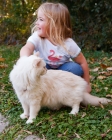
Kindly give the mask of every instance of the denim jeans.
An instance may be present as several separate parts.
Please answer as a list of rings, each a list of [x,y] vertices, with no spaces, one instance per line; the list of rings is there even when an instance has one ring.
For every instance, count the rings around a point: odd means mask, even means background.
[[[74,62],[70,61],[71,62],[67,62],[63,64],[57,68],[51,68],[47,63],[46,66],[47,69],[62,70],[67,71],[79,76],[83,76],[83,71],[82,67],[78,64]]]

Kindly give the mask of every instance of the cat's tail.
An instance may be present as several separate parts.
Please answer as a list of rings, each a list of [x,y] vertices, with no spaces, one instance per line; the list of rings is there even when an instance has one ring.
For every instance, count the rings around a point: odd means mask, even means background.
[[[92,95],[88,93],[85,93],[83,99],[82,104],[86,106],[87,105],[99,106],[101,104],[105,105],[109,103],[112,103],[112,100],[106,98],[102,98],[95,96]]]

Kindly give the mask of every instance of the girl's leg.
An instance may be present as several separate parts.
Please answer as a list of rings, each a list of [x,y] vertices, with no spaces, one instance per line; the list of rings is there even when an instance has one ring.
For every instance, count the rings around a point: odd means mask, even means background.
[[[47,69],[52,69],[47,63],[46,66]]]
[[[71,62],[67,62],[55,69],[50,67],[47,63],[46,66],[47,69],[62,70],[67,71],[79,76],[83,76],[83,72],[82,67],[78,64],[74,62],[70,61]]]
[[[81,76],[83,76],[83,71],[82,67],[78,64],[74,62],[70,62],[72,61],[68,62],[67,62],[62,65],[59,67],[58,66],[58,70],[62,70],[66,71],[71,72],[76,75]]]

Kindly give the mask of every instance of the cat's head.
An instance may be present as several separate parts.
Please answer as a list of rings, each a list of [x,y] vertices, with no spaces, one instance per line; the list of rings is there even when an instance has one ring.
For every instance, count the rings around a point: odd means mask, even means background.
[[[16,82],[16,84],[19,80],[19,83],[26,83],[31,81],[32,82],[33,82],[39,77],[42,75],[46,74],[47,70],[46,68],[46,64],[43,59],[42,60],[39,56],[33,55],[29,56],[24,56],[19,59],[14,67],[10,74],[10,81],[14,83]]]
[[[37,55],[32,55],[28,57],[27,57],[26,61],[27,61],[25,65],[27,65],[27,70],[28,68],[31,72],[31,74],[34,74],[36,76],[40,76],[46,74],[47,70],[46,68],[46,64],[42,58],[41,58],[36,54]]]
[[[31,61],[32,59],[32,66],[35,72],[36,72],[36,76],[38,76],[46,74],[47,71],[46,64],[42,58],[41,60],[41,58],[34,55],[33,55],[31,56],[30,57]],[[36,58],[36,59],[35,60],[35,58]]]

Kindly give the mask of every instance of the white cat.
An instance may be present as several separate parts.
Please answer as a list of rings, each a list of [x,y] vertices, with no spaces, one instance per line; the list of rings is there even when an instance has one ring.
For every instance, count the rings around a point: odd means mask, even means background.
[[[100,98],[87,93],[86,88],[87,84],[85,80],[84,79],[69,72],[58,70],[48,70],[47,71],[45,62],[39,57],[35,56],[36,55],[32,55],[28,57],[27,56],[21,57],[17,62],[10,74],[10,80],[21,103],[24,111],[25,112],[19,116],[23,119],[28,118],[27,122],[25,123],[32,123],[34,118],[36,118],[37,115],[41,107],[45,106],[52,109],[57,109],[64,105],[72,107],[72,112],[71,110],[70,114],[77,114],[79,110],[79,107],[81,102],[85,105],[89,104],[91,105],[98,106],[99,104],[100,103],[105,104],[109,104],[107,103],[112,101],[111,100],[104,98]]]

